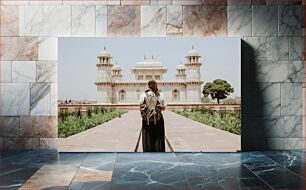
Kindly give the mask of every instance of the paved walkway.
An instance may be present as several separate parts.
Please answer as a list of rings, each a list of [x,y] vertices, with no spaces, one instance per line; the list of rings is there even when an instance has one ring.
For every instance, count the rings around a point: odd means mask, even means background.
[[[101,125],[64,139],[59,139],[59,150],[62,152],[134,152],[140,134],[141,126],[141,118],[138,110],[130,110],[120,118],[116,118]],[[240,136],[232,134],[228,132],[208,126],[184,117],[170,111],[165,111],[164,114],[166,137],[174,151],[181,152],[219,152],[223,151],[228,152],[234,152],[240,149]],[[138,148],[138,152],[142,151],[141,139]],[[166,142],[166,152],[171,150]]]

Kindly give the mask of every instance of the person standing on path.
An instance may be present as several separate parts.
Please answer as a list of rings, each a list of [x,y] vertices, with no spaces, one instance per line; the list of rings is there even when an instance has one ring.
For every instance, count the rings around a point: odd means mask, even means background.
[[[142,136],[143,152],[165,152],[165,136],[164,121],[162,113],[165,110],[166,106],[163,94],[159,92],[156,81],[151,79],[148,83],[148,88],[140,97],[139,104],[140,102],[140,108],[142,119]]]

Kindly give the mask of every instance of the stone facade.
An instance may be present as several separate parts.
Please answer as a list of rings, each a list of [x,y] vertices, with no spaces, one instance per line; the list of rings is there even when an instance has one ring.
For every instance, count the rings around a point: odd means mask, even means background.
[[[0,45],[1,49],[0,120],[1,131],[0,146],[6,149],[51,149],[56,148],[56,139],[57,127],[56,123],[57,107],[57,37],[81,36],[88,37],[123,36],[127,37],[136,36],[240,36],[242,41],[242,150],[267,149],[304,149],[305,130],[304,123],[304,96],[305,92],[304,83],[304,46],[303,39],[304,7],[301,0],[287,1],[263,0],[258,1],[222,0],[215,1],[209,0],[158,0],[154,1],[92,0],[75,1],[71,0],[55,0],[51,1],[25,0],[20,1],[2,0],[0,8],[1,20]],[[26,120],[35,120],[35,124],[28,124]]]
[[[97,82],[95,83],[97,86],[97,104],[137,104],[141,94],[148,89],[148,80],[154,79],[158,84],[159,91],[164,94],[166,104],[197,104],[201,103],[201,85],[202,85],[200,69],[201,65],[200,59],[201,57],[196,50],[192,49],[186,54],[186,64],[178,64],[176,71],[176,81],[163,81],[164,76],[167,72],[167,68],[163,67],[161,62],[154,60],[152,55],[152,59],[148,59],[144,56],[144,60],[137,62],[131,71],[134,75],[135,81],[127,82],[122,81],[122,68],[116,63],[115,65],[111,63],[112,55],[104,49],[98,56],[99,62],[97,65]]]

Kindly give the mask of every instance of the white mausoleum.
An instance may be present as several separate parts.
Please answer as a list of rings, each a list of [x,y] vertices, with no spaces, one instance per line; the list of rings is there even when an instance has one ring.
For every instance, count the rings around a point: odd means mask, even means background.
[[[134,81],[122,81],[122,69],[117,63],[112,65],[111,60],[112,58],[110,53],[105,50],[105,49],[98,55],[99,63],[96,65],[98,70],[97,75],[97,82],[95,83],[97,87],[97,104],[134,104],[138,102],[140,96],[147,88],[147,84],[149,80],[153,79],[157,81],[159,90],[164,94],[166,103],[169,104],[188,104],[201,103],[201,91],[202,93],[201,85],[202,85],[200,69],[201,65],[201,57],[197,51],[192,48],[186,55],[186,64],[178,64],[176,71],[176,81],[163,81],[164,76],[167,72],[167,68],[162,65],[162,63],[153,59],[148,59],[144,56],[144,60],[137,62],[130,72],[134,75]]]

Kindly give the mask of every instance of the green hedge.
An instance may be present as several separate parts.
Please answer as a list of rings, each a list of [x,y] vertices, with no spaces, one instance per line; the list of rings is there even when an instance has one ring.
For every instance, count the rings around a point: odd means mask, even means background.
[[[240,135],[241,125],[240,113],[238,113],[234,111],[226,111],[226,113],[225,113],[214,111],[208,108],[202,107],[198,108],[196,108],[191,111],[176,111],[176,113],[188,118],[202,123],[207,125],[227,131],[236,134]]]
[[[126,111],[118,110],[114,110],[116,111],[111,111],[95,112],[87,112],[87,113],[80,116],[75,115],[71,115],[64,119],[59,119],[58,122],[58,134],[59,138],[64,138],[81,132],[94,127],[101,124],[113,119],[117,117],[121,117],[122,114],[126,113]]]

